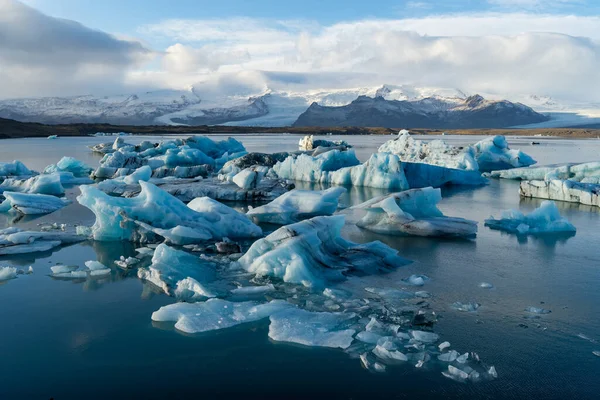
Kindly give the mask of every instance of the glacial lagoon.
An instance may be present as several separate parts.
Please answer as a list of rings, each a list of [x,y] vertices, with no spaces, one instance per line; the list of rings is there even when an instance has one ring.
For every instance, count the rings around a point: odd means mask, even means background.
[[[2,356],[0,398],[24,398],[89,399],[110,397],[115,393],[131,398],[216,398],[237,395],[249,398],[404,398],[418,395],[430,398],[595,398],[600,391],[600,358],[592,352],[600,350],[600,301],[599,208],[556,202],[562,216],[577,228],[576,234],[523,238],[486,228],[483,221],[510,208],[529,213],[542,203],[542,199],[520,199],[518,181],[492,179],[486,187],[444,187],[439,207],[445,215],[478,221],[479,229],[476,239],[449,239],[382,236],[347,224],[341,232],[346,239],[359,243],[381,240],[413,263],[384,274],[354,277],[334,287],[354,291],[369,288],[407,288],[405,279],[415,274],[429,277],[421,288],[432,295],[424,300],[439,317],[432,330],[460,353],[475,352],[498,372],[498,379],[459,383],[442,376],[440,367],[415,368],[412,362],[388,366],[384,374],[366,370],[358,359],[341,350],[304,346],[269,340],[267,319],[200,334],[184,334],[174,329],[173,323],[153,322],[150,315],[161,307],[176,302],[137,277],[136,272],[119,269],[113,263],[121,257],[136,256],[132,242],[85,242],[49,252],[0,258],[0,266],[33,267],[34,273],[0,283],[0,352]],[[92,153],[87,146],[112,140],[101,137],[1,140],[0,161],[18,160],[38,172],[66,155],[96,167],[101,156]],[[525,137],[508,139],[512,148],[520,149],[537,159],[539,165],[598,160],[600,140],[573,140]],[[75,201],[57,212],[39,217],[0,214],[0,228],[11,226],[37,231],[43,224],[93,225],[95,215]],[[63,280],[50,277],[50,267],[59,264],[83,266],[87,260],[97,260],[112,268],[110,275],[103,279]],[[297,150],[299,135],[237,135],[248,151],[270,152]],[[332,137],[326,139],[349,141],[362,163],[389,137],[375,136]],[[345,208],[386,193],[382,189],[352,188],[339,201]],[[443,136],[452,145],[467,145],[483,138],[471,136]],[[174,139],[169,137],[125,137],[130,143]],[[481,305],[473,312],[457,310],[456,303]],[[68,187],[66,197],[74,201],[80,190]],[[325,188],[298,181],[297,189]],[[529,307],[544,309],[551,313],[526,312]],[[229,204],[245,211],[246,204]],[[265,234],[277,228],[265,226]],[[485,281],[494,287],[480,287]]]

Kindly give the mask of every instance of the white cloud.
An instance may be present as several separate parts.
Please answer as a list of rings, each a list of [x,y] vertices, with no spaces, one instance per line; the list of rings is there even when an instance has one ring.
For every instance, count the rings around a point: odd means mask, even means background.
[[[76,22],[47,16],[17,1],[11,0],[0,0],[0,84],[2,97],[25,96],[37,96],[55,94],[59,92],[63,94],[80,94],[90,91],[115,90],[122,86],[128,69],[139,65],[152,53],[137,42],[120,40],[106,33],[90,29]]]

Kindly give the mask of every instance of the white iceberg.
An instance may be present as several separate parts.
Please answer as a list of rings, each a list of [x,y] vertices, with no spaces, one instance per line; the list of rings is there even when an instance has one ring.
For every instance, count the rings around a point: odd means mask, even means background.
[[[600,162],[590,162],[586,163],[573,163],[535,167],[520,168],[509,170],[503,170],[493,171],[486,176],[497,178],[519,180],[544,180],[548,181],[555,180],[567,180],[584,183],[589,183],[600,184]]]
[[[246,215],[258,223],[269,223],[285,225],[297,222],[317,216],[322,216],[331,215],[337,210],[340,196],[346,192],[345,188],[336,187],[321,191],[295,190],[285,193],[270,203],[262,206],[250,209]]]
[[[77,243],[86,240],[86,236],[79,235],[62,232],[45,232],[25,231],[12,227],[0,230],[0,255],[9,255],[30,253],[47,251],[62,245]]]
[[[504,211],[499,219],[486,219],[484,224],[492,229],[500,230],[520,235],[530,235],[561,232],[575,232],[576,228],[565,218],[561,217],[559,210],[555,203],[551,201],[543,201],[539,208],[529,214],[525,215],[519,211],[515,210]]]
[[[474,150],[470,148],[455,147],[447,144],[441,140],[433,140],[428,143],[423,141],[414,139],[406,130],[402,130],[395,139],[390,140],[379,147],[378,152],[385,153],[390,153],[398,155],[401,161],[406,162],[423,163],[456,169],[478,171],[479,166],[475,158]]]
[[[307,135],[300,139],[299,144],[299,150],[304,151],[309,151],[315,149],[319,147],[341,147],[348,148],[352,147],[345,141],[339,140],[341,141],[330,141],[322,139],[314,139],[314,135]]]
[[[17,268],[13,267],[12,267],[2,266],[4,267],[0,267],[0,282],[6,281],[17,277]]]
[[[600,207],[600,184],[586,183],[581,183],[570,180],[533,180],[531,181],[522,181],[520,184],[520,195],[523,197],[537,198],[577,203],[585,205]]]
[[[61,183],[61,174],[57,173],[48,174],[38,175],[24,180],[11,178],[4,180],[0,186],[0,193],[5,191],[29,193],[32,194],[42,194],[59,196],[64,194],[65,192],[64,188]]]
[[[152,314],[152,320],[158,322],[175,322],[175,328],[186,333],[198,333],[229,328],[241,324],[256,321],[269,317],[273,313],[280,312],[293,306],[285,301],[279,300],[274,300],[268,303],[260,303],[252,301],[242,302],[235,303],[220,299],[210,299],[205,302],[193,303],[179,303],[163,306]]]
[[[166,295],[175,296],[181,299],[188,300],[193,300],[203,297],[216,297],[215,292],[206,285],[212,282],[216,279],[214,264],[183,251],[174,249],[164,244],[160,244],[155,250],[152,259],[152,265],[147,268],[142,268],[138,269],[138,278],[148,281],[164,291]]]
[[[246,216],[228,207],[213,200],[205,198],[195,200],[188,206],[163,190],[149,183],[140,181],[141,191],[138,196],[131,198],[121,198],[111,197],[93,186],[81,186],[81,195],[77,197],[78,202],[93,211],[96,216],[96,220],[92,229],[93,239],[106,241],[115,240],[133,240],[140,239],[138,230],[140,226],[169,230],[180,226],[193,230],[195,239],[200,240],[221,239],[225,237],[232,238],[245,238],[258,237],[262,235],[261,229],[250,221]]]
[[[344,216],[332,216],[330,217],[317,217],[280,228],[266,237],[255,242],[245,254],[238,261],[244,269],[260,276],[273,276],[286,282],[320,287],[324,287],[327,282],[344,280],[346,274],[355,271],[363,273],[371,273],[388,270],[408,263],[408,261],[398,256],[396,251],[380,242],[374,242],[358,245],[342,238],[340,233],[344,223]]]
[[[291,308],[284,311],[274,313],[270,316],[269,337],[276,341],[296,343],[308,346],[314,346],[347,349],[353,341],[353,337],[356,331],[350,328],[357,319],[357,315],[352,313],[343,313],[311,312],[301,309]]]
[[[414,189],[375,198],[351,208],[350,211],[362,210],[367,213],[357,222],[357,226],[380,234],[401,235],[456,237],[473,236],[477,233],[477,222],[459,218],[447,217],[435,206],[441,199],[441,190],[429,187],[421,189]]]
[[[38,194],[30,194],[5,191],[3,194],[6,200],[0,204],[0,212],[6,212],[13,209],[23,214],[46,214],[51,213],[60,209],[71,203],[71,201],[53,196]]]
[[[334,150],[313,157],[303,154],[297,157],[290,156],[285,161],[276,163],[273,169],[280,178],[319,183],[327,183],[337,185],[359,186],[388,189],[408,189],[408,184],[405,177],[402,164],[397,156],[386,153],[374,153],[367,162],[360,165],[352,150],[344,151]]]

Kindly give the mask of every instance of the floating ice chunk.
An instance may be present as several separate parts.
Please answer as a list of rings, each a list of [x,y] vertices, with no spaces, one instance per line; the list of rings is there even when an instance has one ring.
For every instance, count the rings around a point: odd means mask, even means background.
[[[315,140],[313,135],[307,135],[300,139],[299,144],[299,150],[304,151],[309,151],[315,149],[319,147],[339,147],[348,148],[352,147],[347,142],[342,140],[338,141],[330,141],[322,139],[317,139]]]
[[[232,294],[239,295],[253,295],[262,294],[270,292],[275,291],[274,285],[270,284],[266,285],[260,286],[255,286],[239,287],[232,290]]]
[[[526,308],[525,307],[525,311],[529,313],[538,314],[547,314],[551,313],[551,310],[546,309],[532,306],[530,306]]]
[[[483,282],[479,284],[480,289],[481,288],[490,289],[494,287],[493,284],[484,282]]]
[[[377,344],[377,343],[382,337],[382,336],[374,332],[366,331],[361,331],[356,335],[356,339],[362,342],[370,344]]]
[[[120,256],[120,259],[115,261],[115,264],[119,267],[123,269],[127,269],[140,262],[140,259],[133,257],[129,257],[125,258],[124,256]]]
[[[494,136],[478,142],[472,146],[481,172],[514,168],[527,167],[536,163],[532,157],[519,150],[511,150],[504,136]]]
[[[486,175],[495,178],[511,179],[522,180],[543,180],[547,181],[556,180],[567,180],[585,183],[600,183],[600,162],[591,162],[587,163],[573,163],[558,165],[553,165],[538,167],[520,168],[509,170],[501,170],[492,172]]]
[[[475,302],[464,303],[460,302],[456,302],[452,304],[452,308],[458,311],[469,312],[473,312],[477,310],[480,306],[480,304]]]
[[[241,171],[234,176],[233,175],[232,181],[239,187],[245,189],[253,189],[257,187],[260,181],[264,178],[268,171],[267,167],[256,166],[247,168]]]
[[[490,366],[487,372],[490,377],[494,378],[494,379],[498,377],[498,375],[496,370],[494,366]]]
[[[476,171],[480,168],[475,158],[475,153],[474,149],[470,148],[455,147],[447,144],[441,140],[434,140],[428,143],[414,139],[405,129],[399,133],[398,137],[387,142],[380,146],[378,150],[380,152],[392,153],[398,155],[403,162],[408,162],[423,163],[464,170],[472,170]]]
[[[138,253],[139,253],[140,256],[144,257],[148,256],[152,256],[154,253],[154,249],[147,247],[141,247],[134,250]]]
[[[280,178],[321,183],[329,183],[337,185],[348,185],[390,189],[408,189],[401,162],[397,156],[386,153],[374,153],[366,163],[358,165],[359,161],[352,150],[345,151],[333,150],[314,157],[304,154],[297,157],[290,156],[282,162],[278,162],[273,168],[275,172]]]
[[[411,285],[416,286],[422,286],[426,283],[424,282],[430,279],[427,276],[423,275],[416,275],[414,274],[409,277],[403,280],[405,282]]]
[[[22,162],[16,160],[11,163],[9,162],[0,162],[0,180],[9,177],[28,177],[37,174],[37,173],[31,170],[25,166]]]
[[[523,197],[529,197],[556,200],[582,204],[593,206],[600,207],[600,184],[588,183],[581,183],[570,180],[551,180],[547,181],[539,180],[533,180],[531,181],[523,181],[520,185],[520,195]]]
[[[364,291],[375,294],[384,298],[401,299],[409,299],[415,297],[415,293],[399,289],[387,288],[378,288],[366,287]]]
[[[30,253],[47,251],[64,244],[78,243],[87,239],[85,236],[75,235],[64,232],[46,232],[24,231],[13,227],[0,230],[0,255],[8,255]]]
[[[597,341],[584,334],[580,333],[576,336],[584,340],[586,340],[592,343],[596,343]]]
[[[323,295],[332,299],[337,300],[345,300],[351,297],[352,295],[351,293],[345,290],[339,289],[330,288],[326,288],[323,292]]]
[[[457,357],[456,360],[458,363],[465,364],[469,357],[469,353],[467,352]]]
[[[448,371],[443,371],[442,373],[444,376],[457,381],[462,382],[463,382],[469,378],[469,374],[462,370],[451,365],[448,366]]]
[[[459,357],[459,353],[457,351],[453,350],[452,350],[448,352],[440,355],[438,356],[438,360],[445,362],[453,362]]]
[[[389,363],[389,362],[408,361],[408,357],[403,353],[399,351],[391,351],[382,346],[377,345],[373,351],[373,354],[383,361]]]
[[[265,222],[283,225],[294,223],[299,221],[317,216],[332,215],[337,209],[340,196],[346,192],[345,188],[337,187],[321,191],[295,190],[285,193],[270,203],[250,210],[245,214],[250,217],[256,222]]]
[[[53,164],[46,167],[43,172],[45,174],[49,174],[57,172],[66,172],[71,173],[74,177],[81,178],[86,178],[90,175],[93,170],[93,168],[78,160],[72,157],[62,157],[57,164]]]
[[[263,304],[252,301],[236,303],[218,299],[210,299],[205,302],[195,303],[179,303],[163,306],[152,314],[152,320],[158,322],[175,322],[175,328],[186,333],[197,333],[218,330],[227,328],[244,323],[256,321],[269,317],[273,313],[280,312],[293,306],[283,300],[274,300],[268,303]]]
[[[12,178],[4,180],[0,186],[0,193],[5,191],[29,193],[34,194],[42,194],[59,196],[65,193],[64,188],[61,183],[61,176],[58,172],[52,174],[38,175],[25,180],[14,179]]]
[[[441,352],[442,351],[450,347],[451,346],[450,342],[446,341],[445,341],[439,345],[438,348]]]
[[[427,343],[433,343],[439,340],[439,335],[435,334],[435,333],[417,330],[411,330],[410,333],[412,337],[416,340],[420,342]]]
[[[91,260],[85,262],[86,267],[87,267],[90,274],[90,276],[102,276],[107,275],[111,273],[111,269],[106,266],[98,261]]]
[[[500,219],[487,219],[484,224],[492,229],[501,230],[520,235],[530,235],[561,232],[575,232],[576,228],[565,218],[561,217],[557,206],[551,201],[544,201],[538,208],[528,215],[526,215],[516,210],[504,211]]]
[[[147,268],[140,268],[138,271],[139,278],[150,282],[162,290],[168,295],[175,296],[185,299],[194,299],[198,297],[216,297],[216,293],[205,285],[215,281],[215,274],[214,265],[204,260],[180,250],[176,250],[164,244],[160,244],[155,250],[151,266]],[[179,282],[184,280],[186,281],[180,284]]]
[[[155,186],[146,182],[140,182],[142,190],[138,196],[133,198],[118,198],[112,197],[91,186],[81,186],[81,195],[76,198],[80,203],[93,211],[96,216],[96,221],[92,229],[93,236],[97,240],[132,240],[137,238],[139,225],[135,221],[141,222],[160,229],[170,229],[180,226],[186,227],[197,231],[197,238],[210,239],[254,237],[259,237],[262,233],[260,228],[252,223],[247,217],[224,205],[207,198],[196,199],[187,206],[181,201]]]
[[[152,169],[147,165],[139,168],[135,170],[132,174],[125,176],[123,180],[125,184],[134,184],[140,181],[147,181],[151,178],[152,174]]]
[[[83,270],[79,270],[79,266],[64,265],[60,264],[52,267],[51,268],[52,273],[51,276],[56,278],[67,279],[85,279],[88,275],[87,271]]]
[[[270,316],[269,337],[274,340],[302,344],[308,346],[314,346],[347,349],[352,342],[355,330],[350,328],[357,318],[356,314],[350,313],[311,312],[299,309],[292,308],[287,310],[275,313]]]
[[[27,274],[33,274],[34,271],[32,266],[29,266],[27,272]]]
[[[12,192],[5,191],[3,194],[7,199],[0,205],[0,212],[5,212],[11,209],[13,209],[23,214],[46,214],[51,213],[64,207],[70,203],[70,200],[58,198],[54,196],[39,194],[32,194]]]
[[[412,188],[441,187],[447,185],[479,186],[484,185],[488,182],[479,171],[462,170],[427,164],[418,163],[404,162],[402,165],[408,186]]]
[[[3,266],[5,267],[0,267],[0,282],[16,278],[17,276],[17,268],[13,267],[9,267]]]
[[[600,351],[593,351],[592,353],[596,356],[600,357]]]
[[[408,261],[399,257],[396,251],[378,241],[360,245],[347,241],[341,237],[341,230],[344,224],[344,216],[334,216],[332,217],[317,217],[280,228],[266,237],[255,242],[238,262],[248,271],[263,276],[274,276],[286,282],[321,287],[329,281],[337,281],[345,279],[345,274],[357,271],[368,273],[387,270],[408,263]]]

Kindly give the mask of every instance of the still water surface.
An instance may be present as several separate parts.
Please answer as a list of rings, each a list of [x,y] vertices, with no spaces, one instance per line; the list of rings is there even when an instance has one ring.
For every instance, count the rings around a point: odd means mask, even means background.
[[[432,293],[431,306],[441,317],[434,330],[459,350],[477,352],[487,363],[495,365],[500,377],[494,381],[475,384],[460,384],[442,377],[438,370],[417,370],[412,366],[391,367],[386,374],[371,374],[341,351],[274,343],[267,338],[268,320],[201,335],[184,336],[171,328],[153,326],[149,315],[160,307],[173,302],[172,298],[151,293],[132,272],[127,273],[114,268],[110,279],[76,283],[49,278],[50,267],[58,263],[81,265],[88,260],[98,260],[109,266],[122,255],[136,255],[130,243],[87,243],[63,248],[55,252],[0,259],[0,265],[33,266],[36,273],[0,284],[0,399],[195,398],[405,398],[598,398],[600,391],[600,358],[592,354],[600,345],[577,337],[580,333],[600,342],[600,209],[557,202],[562,212],[577,228],[576,237],[520,240],[513,236],[484,228],[482,220],[512,207],[529,213],[542,201],[519,199],[517,181],[491,181],[487,187],[475,189],[444,189],[440,208],[445,214],[480,221],[477,240],[450,240],[385,237],[347,226],[343,236],[358,242],[381,240],[415,262],[388,275],[350,279],[349,285],[396,287],[401,279],[415,273],[431,277],[424,289]],[[62,138],[52,141],[44,139],[20,139],[0,141],[0,161],[22,160],[31,169],[40,170],[64,156],[73,156],[95,167],[100,159],[86,147],[111,138]],[[509,144],[530,154],[542,164],[599,160],[600,140],[567,140],[547,138],[509,138]],[[42,218],[14,221],[0,214],[0,229],[14,223],[18,227],[36,229],[43,222],[93,224],[94,215],[76,203]],[[249,151],[273,152],[296,150],[299,136],[246,135],[238,137]],[[389,137],[363,136],[342,138],[354,145],[359,159],[365,161]],[[344,205],[351,205],[382,192],[354,189],[343,199]],[[476,301],[482,305],[476,313],[462,313],[449,307],[456,301]],[[523,309],[529,305],[553,310],[539,319],[527,319]],[[474,142],[481,138],[444,136],[444,140],[458,146]],[[477,286],[481,282],[490,282],[496,287],[488,291]],[[67,196],[73,199],[79,190],[69,188]],[[126,140],[135,143],[143,139],[129,136]],[[542,143],[532,147],[531,140]]]

